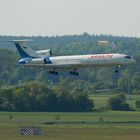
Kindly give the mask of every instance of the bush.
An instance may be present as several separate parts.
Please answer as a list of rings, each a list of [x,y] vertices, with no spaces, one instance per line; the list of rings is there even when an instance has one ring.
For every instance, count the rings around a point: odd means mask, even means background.
[[[130,110],[130,107],[128,103],[126,103],[126,99],[125,95],[121,94],[110,98],[108,101],[108,103],[107,108],[113,110],[118,110],[125,111],[123,110],[128,111]]]
[[[136,100],[135,104],[136,102],[136,108],[140,108],[140,100]]]

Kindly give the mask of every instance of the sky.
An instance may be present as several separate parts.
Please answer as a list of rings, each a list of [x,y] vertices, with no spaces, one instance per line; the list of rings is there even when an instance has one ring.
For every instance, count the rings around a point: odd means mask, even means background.
[[[119,36],[140,37],[140,0],[0,0],[0,35],[14,35],[19,36],[23,35],[30,36],[43,36],[66,35],[81,34],[85,32],[91,34],[103,34]]]

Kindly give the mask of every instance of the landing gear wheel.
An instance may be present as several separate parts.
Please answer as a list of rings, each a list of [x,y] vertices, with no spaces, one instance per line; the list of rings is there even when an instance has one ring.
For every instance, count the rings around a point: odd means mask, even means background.
[[[120,65],[116,66],[114,66],[115,70],[114,71],[115,73],[119,73],[119,71]]]
[[[79,74],[79,73],[74,71],[70,71],[69,73],[70,75],[74,75],[78,76]]]
[[[115,69],[115,73],[118,73],[120,71],[117,69]]]
[[[58,75],[58,72],[54,71],[49,71],[49,74]]]

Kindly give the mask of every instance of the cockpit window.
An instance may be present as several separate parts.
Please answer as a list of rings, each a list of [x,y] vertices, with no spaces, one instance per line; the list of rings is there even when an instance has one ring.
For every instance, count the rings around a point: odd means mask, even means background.
[[[125,56],[125,58],[130,59],[132,58],[129,56]]]

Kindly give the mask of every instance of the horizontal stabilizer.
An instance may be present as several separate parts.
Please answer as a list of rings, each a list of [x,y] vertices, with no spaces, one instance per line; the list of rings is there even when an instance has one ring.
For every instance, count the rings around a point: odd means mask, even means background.
[[[24,43],[33,41],[28,39],[25,39],[21,40],[8,40],[3,42],[8,42],[19,43]]]

